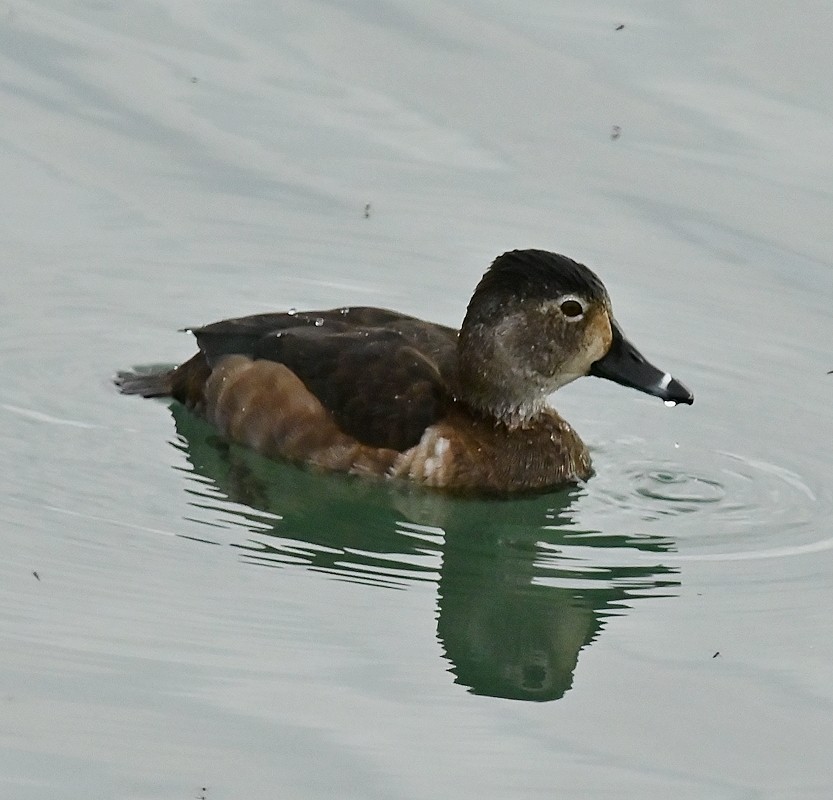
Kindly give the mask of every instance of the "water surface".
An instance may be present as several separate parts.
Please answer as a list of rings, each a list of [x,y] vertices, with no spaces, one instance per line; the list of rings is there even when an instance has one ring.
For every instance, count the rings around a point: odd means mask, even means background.
[[[64,2],[45,0],[0,8],[3,313],[0,317],[2,497],[0,589],[0,794],[13,798],[447,797],[825,798],[831,785],[833,501],[827,421],[833,389],[831,227],[831,11],[825,5],[686,7],[527,2],[517,7],[479,0],[411,5],[396,2],[264,4]],[[514,246],[552,248],[589,263],[607,282],[619,323],[648,357],[693,388],[696,404],[680,410],[593,378],[565,387],[554,401],[591,447],[597,474],[584,486],[509,502],[449,498],[408,488],[314,474],[230,447],[180,406],[117,396],[109,380],[116,369],[191,355],[185,326],[270,309],[372,303],[458,325],[473,286],[493,257]]]

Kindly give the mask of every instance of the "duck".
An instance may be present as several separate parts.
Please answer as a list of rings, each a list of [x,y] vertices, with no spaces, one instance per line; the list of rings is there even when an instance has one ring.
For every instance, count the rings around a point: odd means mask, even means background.
[[[574,429],[547,401],[556,390],[585,375],[603,378],[662,399],[667,405],[691,404],[694,396],[682,383],[649,362],[626,337],[614,317],[607,289],[592,269],[565,256],[545,250],[527,249],[507,251],[495,259],[475,288],[459,330],[390,310],[372,307],[344,307],[319,311],[262,313],[184,329],[194,335],[199,351],[181,365],[165,370],[119,372],[114,381],[123,394],[173,398],[207,420],[227,440],[275,458],[325,470],[409,481],[439,490],[502,495],[556,489],[588,480],[593,473],[589,450]]]

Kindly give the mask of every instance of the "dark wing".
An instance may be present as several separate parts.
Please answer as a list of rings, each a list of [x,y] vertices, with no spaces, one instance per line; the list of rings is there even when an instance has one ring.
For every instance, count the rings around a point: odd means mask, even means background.
[[[218,358],[230,354],[253,355],[257,343],[263,338],[280,331],[292,328],[325,327],[328,332],[343,332],[360,329],[375,328],[396,329],[399,325],[427,324],[413,317],[384,309],[368,307],[347,307],[322,311],[266,313],[224,320],[204,326],[184,329],[194,334],[201,349],[210,365]]]
[[[216,323],[193,331],[210,365],[224,355],[239,353],[284,364],[294,372],[332,415],[342,430],[365,444],[403,451],[416,444],[426,428],[441,418],[453,396],[453,365],[456,361],[456,331],[379,309],[350,308],[346,311],[308,312],[301,314],[267,314]]]

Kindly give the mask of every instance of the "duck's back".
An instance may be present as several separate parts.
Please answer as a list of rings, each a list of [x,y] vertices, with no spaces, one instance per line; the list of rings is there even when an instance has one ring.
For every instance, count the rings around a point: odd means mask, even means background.
[[[401,452],[416,444],[427,428],[443,416],[454,395],[457,371],[457,331],[384,309],[357,307],[299,313],[265,314],[226,320],[191,330],[198,342],[199,353],[166,376],[165,385],[150,392],[147,377],[132,385],[128,377],[121,382],[124,391],[145,394],[169,394],[216,422],[224,430],[248,430],[246,443],[268,451],[263,442],[279,440],[281,434],[267,429],[289,424],[293,430],[302,425],[302,416],[309,423],[309,409],[318,403],[332,418],[338,431],[365,446]],[[234,373],[234,402],[227,390]],[[291,457],[307,460],[303,454],[292,453]],[[319,430],[330,428],[317,420]]]

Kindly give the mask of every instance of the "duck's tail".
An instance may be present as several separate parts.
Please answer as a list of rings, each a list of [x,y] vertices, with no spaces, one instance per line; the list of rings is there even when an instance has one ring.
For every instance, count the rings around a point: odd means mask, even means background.
[[[173,397],[191,408],[200,407],[203,400],[203,391],[206,382],[211,373],[211,369],[203,353],[199,351],[190,359],[177,367],[155,365],[117,373],[114,382],[122,394],[139,395],[147,398],[158,397]]]
[[[171,396],[173,391],[173,377],[176,370],[168,368],[161,369],[157,368],[150,368],[146,370],[119,371],[114,379],[115,384],[121,393],[129,395],[139,395],[146,398]]]

